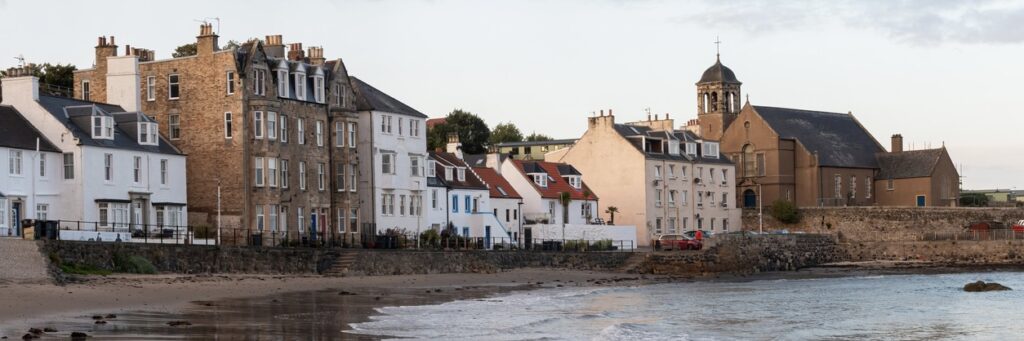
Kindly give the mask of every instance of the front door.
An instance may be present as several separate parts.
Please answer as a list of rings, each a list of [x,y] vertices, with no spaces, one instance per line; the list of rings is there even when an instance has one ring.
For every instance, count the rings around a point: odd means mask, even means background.
[[[143,205],[141,201],[133,201],[131,206],[132,212],[132,222],[133,230],[141,230],[143,227]]]
[[[485,248],[490,250],[491,246],[491,226],[485,226],[484,236],[485,238]]]
[[[524,244],[526,249],[530,249],[532,246],[532,229],[530,228],[525,228],[523,231],[523,236]]]
[[[21,222],[22,202],[11,202],[11,221],[9,226],[13,227],[15,236],[21,236],[22,231],[21,226]]]
[[[920,195],[916,197],[916,204],[918,207],[922,207],[926,206],[926,198],[924,195]]]
[[[311,241],[316,241],[317,225],[317,213],[313,212],[310,215],[310,224],[309,228],[311,237]]]

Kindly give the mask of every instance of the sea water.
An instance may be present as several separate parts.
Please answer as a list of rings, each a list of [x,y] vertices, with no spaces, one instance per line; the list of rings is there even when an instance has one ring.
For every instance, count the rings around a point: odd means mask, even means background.
[[[994,272],[928,275],[900,275],[737,282],[690,282],[628,287],[555,288],[513,293],[483,299],[463,300],[434,305],[379,308],[369,322],[352,324],[354,334],[426,340],[943,340],[1024,340],[1024,273]],[[1023,290],[979,293],[962,292],[962,285],[978,280],[992,281]]]

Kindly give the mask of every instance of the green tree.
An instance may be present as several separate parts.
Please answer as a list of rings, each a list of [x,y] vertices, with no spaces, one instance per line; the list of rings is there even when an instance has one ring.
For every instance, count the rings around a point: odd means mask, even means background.
[[[489,141],[491,146],[504,142],[519,142],[523,141],[523,136],[519,129],[513,123],[500,123],[491,130]]]
[[[172,57],[177,58],[195,55],[197,54],[197,43],[191,43],[189,44],[185,44],[177,47],[173,53],[172,52]]]
[[[796,223],[800,221],[800,217],[799,210],[793,202],[783,199],[779,199],[773,202],[769,210],[771,215],[780,222],[788,224]]]
[[[238,41],[234,40],[229,40],[225,45],[221,47],[221,50],[226,50],[240,47],[240,43]]]
[[[563,208],[563,224],[568,224],[569,222],[569,214],[568,208],[572,201],[570,192],[559,192],[559,201]],[[563,226],[563,239],[564,237],[564,225]]]
[[[534,132],[529,135],[524,139],[527,141],[551,141],[555,139],[543,134],[539,134]]]
[[[447,139],[448,133],[453,132],[457,133],[462,146],[463,152],[469,154],[478,154],[487,152],[486,146],[490,136],[490,130],[484,121],[473,113],[459,109],[455,109],[446,116],[444,123],[436,125],[428,133],[428,148],[432,150],[439,148],[444,148],[447,144]]]
[[[73,73],[77,68],[72,64],[54,64],[46,63],[41,65],[31,64],[28,65],[31,70],[32,75],[38,78],[41,84],[40,90],[51,95],[67,97],[72,96],[73,82]],[[5,71],[0,71],[0,79],[7,76]]]
[[[610,218],[608,222],[609,225],[614,225],[615,215],[615,214],[619,212],[618,208],[614,206],[609,206],[608,208],[607,206],[605,213],[606,213],[610,214]]]
[[[960,206],[967,207],[984,207],[988,206],[989,201],[989,197],[982,193],[962,193],[959,199]]]

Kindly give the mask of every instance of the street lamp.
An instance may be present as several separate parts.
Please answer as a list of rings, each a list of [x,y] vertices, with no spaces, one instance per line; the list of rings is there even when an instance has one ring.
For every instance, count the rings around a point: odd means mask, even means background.
[[[758,193],[757,195],[759,211],[758,210],[759,226],[759,234],[763,234],[763,198],[761,184],[757,184]]]

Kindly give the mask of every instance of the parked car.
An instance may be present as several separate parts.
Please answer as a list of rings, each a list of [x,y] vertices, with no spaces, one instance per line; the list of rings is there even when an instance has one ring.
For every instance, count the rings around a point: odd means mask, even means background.
[[[683,235],[691,239],[695,239],[696,237],[696,230],[692,231],[687,231],[683,233]],[[715,234],[713,232],[701,230],[703,238],[707,238],[711,237]]]
[[[980,221],[969,224],[966,228],[971,231],[982,231],[997,230],[1006,229],[1007,227],[1004,223],[996,221]]]
[[[665,234],[667,235],[662,235],[656,240],[655,245],[656,249],[668,251],[673,250],[701,250],[703,245],[702,242],[679,234]]]
[[[1024,232],[1024,220],[1020,220],[1018,221],[1012,225],[1012,229],[1016,232]]]

